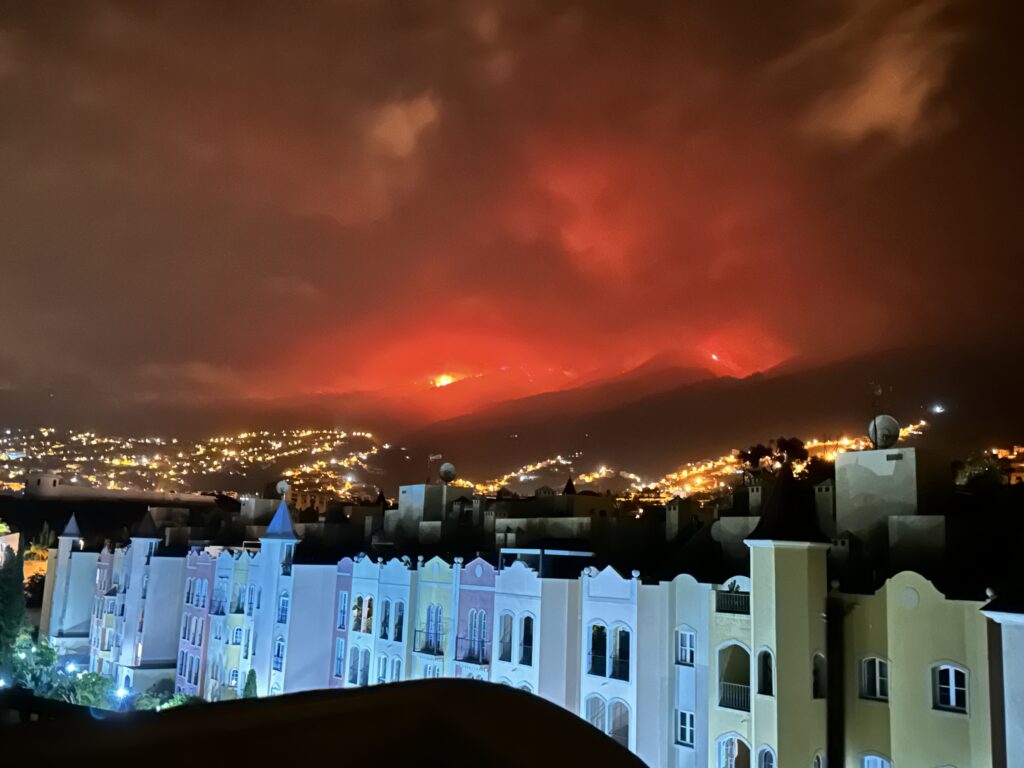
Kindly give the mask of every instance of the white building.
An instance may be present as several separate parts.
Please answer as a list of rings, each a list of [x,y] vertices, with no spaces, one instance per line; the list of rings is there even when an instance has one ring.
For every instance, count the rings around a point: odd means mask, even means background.
[[[117,685],[133,692],[144,691],[160,680],[173,679],[176,671],[181,611],[184,593],[184,576],[185,562],[183,554],[163,550],[160,545],[161,535],[148,511],[134,532],[121,564],[114,678]]]
[[[49,550],[40,625],[40,635],[45,636],[58,655],[70,662],[88,663],[91,625],[99,553],[84,551],[84,541],[73,513],[58,539],[58,546]]]

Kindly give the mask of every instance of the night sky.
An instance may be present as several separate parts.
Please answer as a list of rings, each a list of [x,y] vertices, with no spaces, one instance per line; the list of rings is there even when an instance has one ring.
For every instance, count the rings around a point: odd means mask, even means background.
[[[140,402],[277,397],[359,390],[416,391],[440,375],[495,377],[494,397],[561,387],[628,368],[665,351],[721,374],[748,374],[791,358],[833,359],[899,345],[1013,336],[1020,317],[1021,197],[1019,21],[1010,2],[597,2],[540,1],[265,3],[69,3],[5,0],[0,15],[0,391],[53,392],[87,406],[112,393]]]

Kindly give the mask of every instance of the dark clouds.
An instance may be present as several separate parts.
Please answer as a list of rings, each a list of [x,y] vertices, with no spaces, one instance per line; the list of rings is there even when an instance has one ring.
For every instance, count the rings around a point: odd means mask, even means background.
[[[263,395],[409,386],[445,369],[476,374],[504,366],[526,369],[540,388],[593,369],[617,369],[668,348],[692,351],[695,362],[716,353],[737,373],[773,364],[788,355],[837,356],[882,346],[996,332],[1011,319],[1020,246],[1017,67],[1007,4],[954,2],[747,3],[351,2],[319,4],[7,2],[0,12],[0,264],[5,318],[0,334],[0,387],[70,386],[146,398]]]

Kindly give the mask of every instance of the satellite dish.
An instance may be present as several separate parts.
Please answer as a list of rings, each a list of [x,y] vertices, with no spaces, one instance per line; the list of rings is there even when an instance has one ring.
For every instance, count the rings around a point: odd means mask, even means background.
[[[457,476],[457,472],[455,466],[449,462],[445,462],[439,469],[439,475],[442,481],[447,484],[453,481]]]
[[[287,494],[290,486],[287,480],[281,479],[276,485],[276,490],[280,495],[283,499]]]
[[[886,449],[895,446],[900,436],[900,426],[897,420],[893,417],[889,415],[878,415],[870,423],[868,429],[868,436],[872,443],[876,449]]]

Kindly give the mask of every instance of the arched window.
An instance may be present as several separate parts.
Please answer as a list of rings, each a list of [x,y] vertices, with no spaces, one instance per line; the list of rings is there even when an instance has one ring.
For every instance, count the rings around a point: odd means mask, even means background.
[[[629,708],[627,704],[620,700],[612,700],[609,706],[609,726],[608,735],[624,747],[629,748]]]
[[[353,604],[352,611],[352,618],[351,627],[352,631],[361,632],[362,622],[363,600],[362,596],[357,596]]]
[[[892,768],[890,761],[883,757],[876,755],[864,755],[862,762],[862,768]]]
[[[280,684],[274,683],[270,690],[270,695],[275,696],[280,695],[281,691]]]
[[[383,684],[387,682],[388,659],[384,654],[379,654],[378,658],[377,681],[376,679],[377,684]]]
[[[630,630],[626,627],[619,626],[614,628],[612,654],[610,662],[610,677],[620,680],[628,681],[630,677],[630,653],[631,635]]]
[[[764,649],[759,652],[757,668],[758,672],[757,689],[758,694],[769,696],[774,696],[774,680],[773,657],[771,651]]]
[[[402,642],[404,634],[404,602],[398,600],[395,605],[395,614],[393,638],[395,642]]]
[[[585,707],[586,717],[587,721],[596,728],[603,732],[606,732],[605,718],[606,714],[606,702],[601,696],[594,694],[587,698]]]
[[[350,685],[358,685],[360,649],[357,647],[353,646],[350,651],[349,674],[348,681]]]
[[[334,676],[338,678],[342,678],[344,674],[345,656],[345,639],[340,637],[336,639],[335,659],[334,666]]]
[[[441,653],[443,649],[442,643],[443,627],[443,610],[441,605],[435,604],[430,604],[427,609],[427,623],[424,650],[429,653]]]
[[[287,592],[282,592],[279,597],[277,616],[277,623],[284,624],[288,621],[289,606],[290,602],[289,596]]]
[[[383,607],[380,624],[380,635],[381,639],[388,639],[390,627],[391,613],[391,604],[390,600],[385,599],[383,603]]]
[[[402,664],[401,659],[396,657],[392,662],[392,667],[391,678],[392,682],[398,682],[401,680]]]
[[[338,606],[337,623],[337,629],[346,629],[347,625],[349,597],[349,593],[342,591],[339,594]]]
[[[533,690],[531,686],[527,683],[522,683],[516,687],[520,690],[532,694]]]
[[[718,655],[719,695],[719,706],[742,711],[749,711],[750,673],[750,657],[748,651],[740,645],[733,643],[720,648]]]
[[[603,623],[594,623],[590,629],[588,660],[588,674],[604,677],[607,673],[607,629]]]
[[[956,665],[946,663],[932,666],[933,694],[933,708],[940,710],[962,713],[967,713],[967,674],[966,670]]]
[[[775,768],[776,766],[775,753],[768,747],[762,747],[758,757],[757,768]]]
[[[367,686],[369,681],[370,653],[369,649],[363,649],[361,655],[359,677],[359,684],[362,686]]]
[[[194,581],[196,581],[192,578],[188,578],[186,582],[186,591],[185,602],[188,604],[192,604],[193,599]]]
[[[860,694],[861,698],[872,699],[887,702],[889,693],[889,665],[886,660],[876,657],[870,657],[862,660],[861,665]]]
[[[242,637],[243,631],[241,627],[235,627],[232,632],[232,645],[240,645],[242,642]]]
[[[718,759],[717,768],[745,768],[750,765],[750,749],[747,744],[735,736],[730,735],[722,738],[717,743]]]
[[[273,669],[280,672],[283,668],[285,653],[285,641],[282,636],[278,636],[275,641],[273,659]]]
[[[812,662],[812,695],[814,699],[825,699],[827,695],[827,669],[825,655],[819,652],[814,654]]]
[[[501,614],[499,621],[499,660],[505,662],[511,662],[512,656],[512,636],[513,618],[510,612],[505,612]]]
[[[373,597],[367,597],[365,603],[365,611],[362,631],[368,634],[372,634],[373,628]]]
[[[229,685],[233,687],[237,687],[239,682],[239,669],[235,668],[231,670],[229,678]]]
[[[824,753],[818,752],[814,758],[813,764],[813,768],[827,768],[826,759]]]
[[[483,661],[485,657],[484,652],[486,640],[486,611],[482,609],[474,609],[469,612],[469,632],[467,654],[467,659],[478,663]]]
[[[533,654],[534,621],[532,617],[528,615],[521,618],[520,645],[520,654],[519,663],[528,666],[532,666]]]
[[[248,616],[252,616],[255,602],[256,593],[256,589],[255,585],[250,585],[248,588],[248,594],[247,607],[246,611]]]

